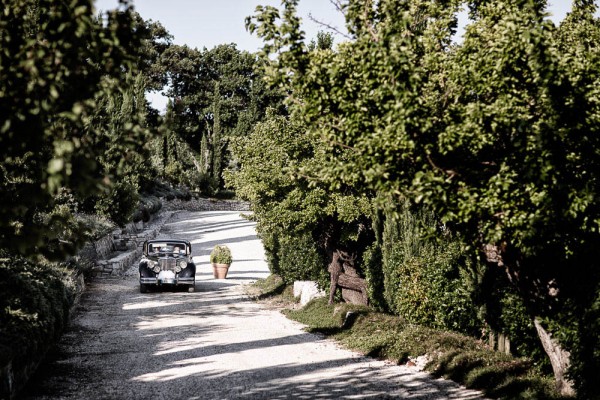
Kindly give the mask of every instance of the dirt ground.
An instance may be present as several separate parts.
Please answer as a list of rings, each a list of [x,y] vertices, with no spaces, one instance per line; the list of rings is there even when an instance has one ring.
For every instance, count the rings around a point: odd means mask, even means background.
[[[69,329],[20,397],[24,399],[342,399],[385,398],[418,399],[483,399],[479,392],[462,388],[452,382],[435,378],[409,367],[390,365],[341,348],[331,341],[304,331],[301,325],[285,318],[279,311],[247,299],[242,286],[269,275],[261,242],[256,236],[253,223],[241,218],[239,212],[177,212],[163,227],[159,236],[188,239],[192,242],[194,259],[197,265],[196,292],[159,291],[143,294],[139,292],[137,266],[132,266],[123,277],[96,280],[88,286]],[[215,280],[207,258],[214,244],[227,244],[232,250],[234,260],[227,280]]]

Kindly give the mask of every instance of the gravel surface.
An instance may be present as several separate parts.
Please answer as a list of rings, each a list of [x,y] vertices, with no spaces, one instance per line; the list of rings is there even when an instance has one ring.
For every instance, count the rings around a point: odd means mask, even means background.
[[[161,291],[139,294],[137,267],[133,266],[122,278],[96,279],[86,291],[70,328],[21,397],[27,399],[334,399],[392,398],[413,399],[483,399],[479,392],[462,388],[452,382],[436,378],[410,367],[391,365],[341,348],[331,341],[320,336],[304,332],[301,325],[286,318],[280,313],[248,299],[244,294],[243,285],[269,275],[262,246],[255,233],[254,224],[240,217],[239,212],[176,212],[161,231],[160,237],[184,238],[191,240],[197,269],[196,293]],[[234,260],[226,280],[214,280],[208,258],[214,244],[226,244],[231,247]]]

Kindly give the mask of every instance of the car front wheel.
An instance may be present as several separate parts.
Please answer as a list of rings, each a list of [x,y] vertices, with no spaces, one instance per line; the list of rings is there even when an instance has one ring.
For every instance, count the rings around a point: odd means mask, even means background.
[[[148,292],[148,288],[146,284],[140,284],[140,293],[146,293]]]
[[[188,287],[188,293],[192,293],[195,292],[195,284],[194,284]]]

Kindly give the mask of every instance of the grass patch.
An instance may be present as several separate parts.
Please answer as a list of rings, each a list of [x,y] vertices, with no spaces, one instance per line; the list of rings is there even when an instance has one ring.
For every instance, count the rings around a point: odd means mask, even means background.
[[[281,277],[277,275],[271,275],[265,279],[260,279],[248,286],[246,292],[254,298],[258,299],[262,299],[282,294],[286,286]]]
[[[291,306],[297,302],[293,295],[293,287],[289,285],[286,285],[282,278],[277,275],[271,275],[264,279],[260,279],[252,284],[245,287],[246,294],[256,300],[269,300],[269,302],[281,307]]]
[[[374,311],[367,307],[347,304],[327,305],[327,298],[317,298],[300,309],[285,309],[281,311],[289,318],[307,325],[306,330],[312,332],[319,332],[333,338],[348,348],[376,358],[386,359],[402,365],[411,358],[425,355],[430,359],[425,369],[435,376],[451,379],[469,388],[481,390],[487,397],[502,399],[567,399],[555,392],[553,377],[543,375],[535,368],[530,360],[514,357],[490,350],[487,346],[473,338],[456,333],[409,324],[399,317]],[[277,296],[277,290],[272,289],[276,282],[284,283],[277,278],[271,277],[256,285],[268,289],[269,296]]]

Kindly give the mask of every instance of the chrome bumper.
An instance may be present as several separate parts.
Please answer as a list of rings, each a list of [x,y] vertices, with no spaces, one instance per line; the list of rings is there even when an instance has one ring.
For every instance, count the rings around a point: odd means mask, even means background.
[[[191,277],[186,277],[178,278],[174,279],[160,280],[156,277],[140,277],[140,284],[161,285],[161,284],[168,285],[189,285],[194,284],[195,278]]]

